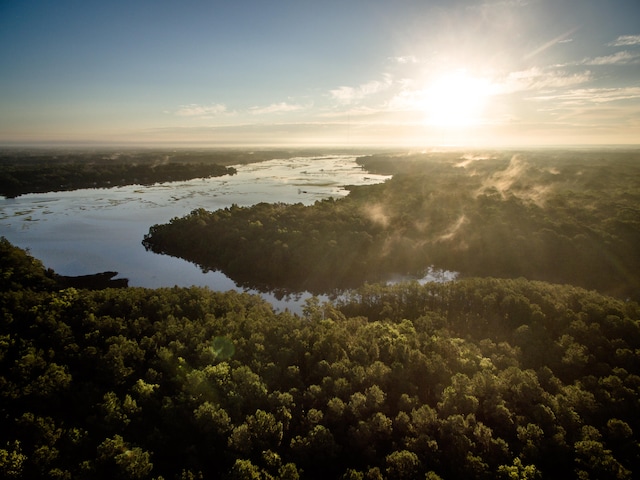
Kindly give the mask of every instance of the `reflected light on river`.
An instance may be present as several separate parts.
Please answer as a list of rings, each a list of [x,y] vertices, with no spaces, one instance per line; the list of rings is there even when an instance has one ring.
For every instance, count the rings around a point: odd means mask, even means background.
[[[83,275],[107,271],[118,271],[118,278],[129,278],[129,285],[153,288],[180,286],[205,286],[218,291],[243,290],[221,272],[203,272],[195,265],[181,259],[147,252],[140,242],[153,224],[166,223],[173,217],[181,217],[198,208],[213,210],[229,207],[233,204],[246,207],[260,202],[302,203],[308,205],[325,198],[346,196],[348,192],[344,186],[380,183],[390,177],[366,172],[356,162],[356,156],[339,155],[289,158],[236,166],[236,175],[144,186],[136,185],[106,189],[92,189],[24,195],[14,199],[0,198],[0,234],[17,246],[27,250],[47,267],[62,275]],[[280,310],[286,308],[299,313],[308,293],[280,301],[270,294],[263,294],[264,298]]]

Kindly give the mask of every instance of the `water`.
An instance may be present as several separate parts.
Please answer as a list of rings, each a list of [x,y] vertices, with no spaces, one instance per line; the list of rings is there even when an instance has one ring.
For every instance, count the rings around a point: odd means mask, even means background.
[[[129,278],[129,285],[153,288],[179,286],[207,286],[214,290],[242,290],[222,272],[202,272],[197,266],[184,260],[146,251],[141,243],[150,226],[183,216],[197,208],[214,210],[235,205],[248,206],[261,202],[302,203],[308,205],[324,198],[345,196],[348,192],[343,186],[381,183],[389,177],[365,172],[355,162],[356,156],[345,156],[322,156],[272,160],[253,164],[236,166],[237,175],[145,186],[137,185],[104,189],[87,189],[74,191],[24,195],[14,199],[0,198],[0,234],[18,247],[29,250],[30,254],[61,275],[82,275],[108,271],[118,271],[118,278]],[[265,298],[279,309],[288,308],[297,312],[309,294],[281,301],[266,293]]]

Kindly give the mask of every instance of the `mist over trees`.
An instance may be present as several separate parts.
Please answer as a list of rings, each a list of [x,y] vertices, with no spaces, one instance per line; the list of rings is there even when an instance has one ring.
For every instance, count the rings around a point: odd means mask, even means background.
[[[470,276],[518,277],[577,285],[624,298],[640,299],[640,174],[638,152],[578,152],[489,153],[472,157],[456,154],[375,155],[358,159],[364,168],[378,173],[393,174],[393,178],[380,185],[353,187],[347,198],[321,200],[311,206],[263,203],[249,207],[236,206],[211,212],[199,208],[186,216],[151,228],[143,242],[148,249],[184,258],[200,265],[204,270],[219,269],[242,285],[260,289],[308,290],[319,293],[362,285],[365,281],[383,281],[398,275],[420,275],[431,266]]]

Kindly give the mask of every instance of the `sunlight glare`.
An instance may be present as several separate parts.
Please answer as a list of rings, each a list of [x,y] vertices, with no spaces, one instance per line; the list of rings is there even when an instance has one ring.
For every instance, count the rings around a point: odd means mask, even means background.
[[[444,74],[437,77],[426,87],[424,100],[421,108],[425,114],[425,123],[432,126],[443,127],[464,127],[482,124],[482,114],[490,95],[490,86],[487,80],[467,74],[464,70]]]

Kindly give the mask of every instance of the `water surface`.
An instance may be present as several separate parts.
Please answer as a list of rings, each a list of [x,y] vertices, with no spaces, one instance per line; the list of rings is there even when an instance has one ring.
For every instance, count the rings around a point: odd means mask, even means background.
[[[106,271],[118,271],[118,278],[129,278],[129,285],[153,288],[179,286],[206,286],[216,290],[240,289],[225,275],[219,272],[202,272],[197,266],[184,260],[146,251],[141,243],[150,226],[183,216],[198,208],[214,210],[235,205],[248,206],[261,202],[275,202],[312,204],[323,198],[344,196],[349,193],[344,186],[374,184],[383,181],[389,177],[368,173],[355,163],[356,156],[297,157],[236,166],[237,175],[145,186],[136,185],[103,189],[92,189],[24,195],[14,199],[0,198],[0,234],[17,246],[23,248],[61,275],[82,275]],[[286,302],[279,302],[269,295],[264,296],[278,307],[289,306]]]

